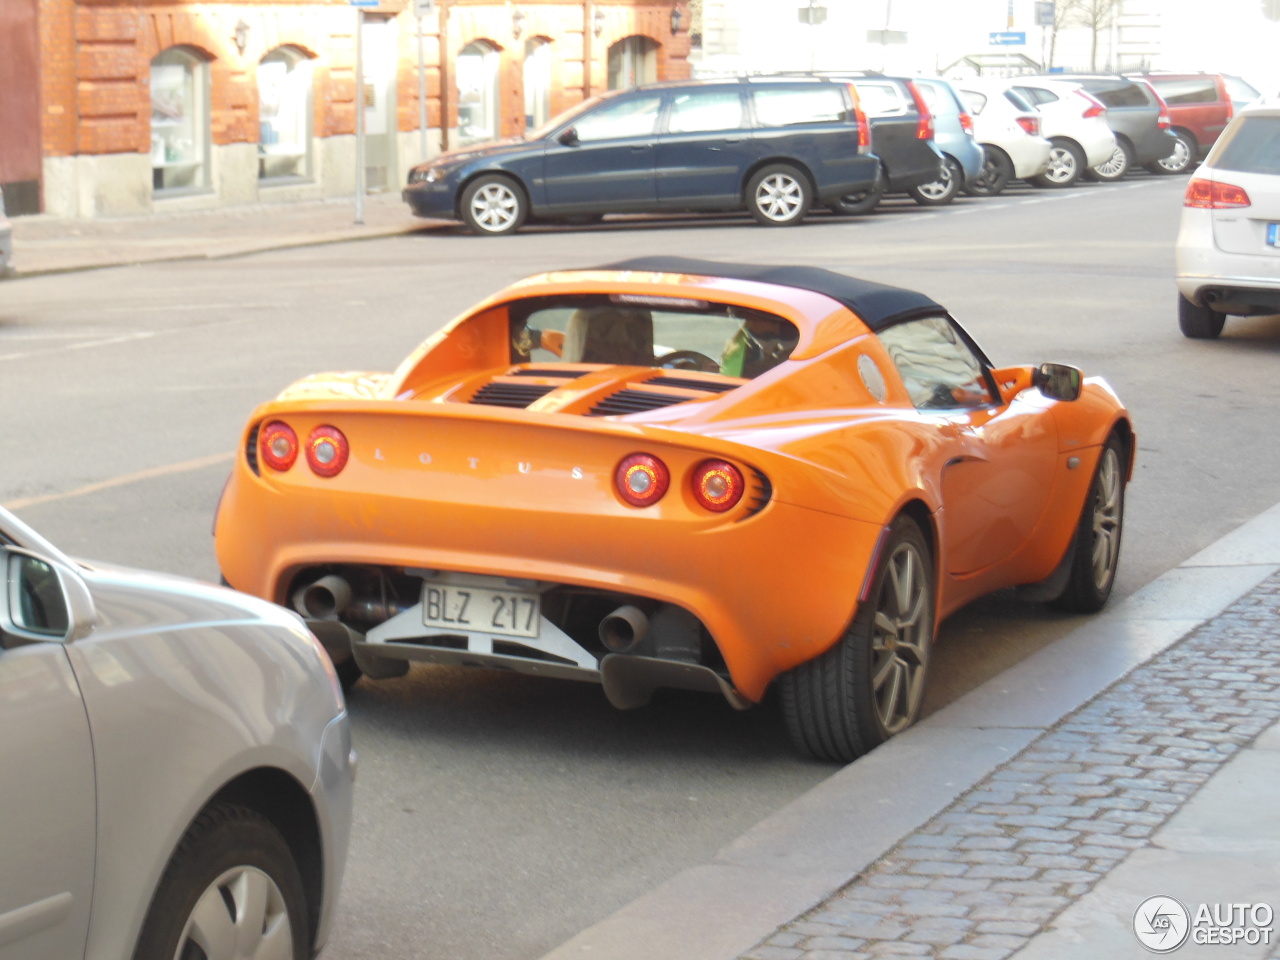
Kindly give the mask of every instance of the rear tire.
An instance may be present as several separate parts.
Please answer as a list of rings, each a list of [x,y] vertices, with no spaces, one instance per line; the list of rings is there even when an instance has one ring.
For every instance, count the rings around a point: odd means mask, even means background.
[[[984,165],[979,175],[964,186],[967,196],[988,197],[999,195],[1014,177],[1014,168],[1011,160],[1003,150],[992,145],[984,145]]]
[[[1225,323],[1226,315],[1222,313],[1194,303],[1179,293],[1178,298],[1178,314],[1180,330],[1185,337],[1195,339],[1216,339],[1221,333]]]
[[[887,173],[882,166],[875,184],[867,190],[845,195],[829,204],[829,209],[834,213],[841,215],[860,215],[872,212],[880,202],[886,193],[888,185]]]
[[[1111,157],[1102,163],[1090,168],[1087,175],[1090,179],[1101,182],[1113,182],[1123,179],[1130,169],[1133,162],[1133,155],[1132,148],[1123,139],[1118,139],[1116,147]]]
[[[881,560],[874,574],[869,600],[861,605],[841,640],[824,654],[797,667],[779,679],[785,722],[798,750],[817,759],[849,763],[910,726],[919,716],[933,639],[936,593],[929,547],[917,523],[904,514],[893,521],[880,552]]]
[[[964,181],[964,173],[958,162],[950,156],[946,156],[942,162],[940,180],[908,189],[908,193],[916,203],[925,206],[940,206],[950,204],[958,194]]]
[[[790,226],[799,223],[807,214],[812,201],[812,189],[806,175],[790,165],[782,164],[773,164],[760,169],[749,181],[746,191],[746,204],[749,211],[757,222],[766,226]]]
[[[1171,131],[1177,142],[1169,156],[1145,165],[1146,170],[1156,175],[1173,175],[1187,172],[1193,164],[1197,156],[1198,148],[1193,138],[1187,132],[1180,130]]]
[[[1123,442],[1113,434],[1102,450],[1081,514],[1074,540],[1074,554],[1070,576],[1065,590],[1050,606],[1070,612],[1091,613],[1100,610],[1109,598],[1117,570],[1123,528],[1126,464]]]
[[[1050,160],[1047,171],[1030,179],[1032,183],[1043,188],[1064,188],[1074,185],[1080,178],[1086,168],[1086,159],[1082,150],[1075,142],[1065,138],[1053,138],[1051,142]]]

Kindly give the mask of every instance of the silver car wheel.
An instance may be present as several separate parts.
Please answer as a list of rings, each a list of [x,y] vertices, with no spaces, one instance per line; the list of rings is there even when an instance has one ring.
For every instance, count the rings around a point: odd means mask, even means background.
[[[498,233],[510,230],[519,217],[520,209],[520,200],[511,187],[499,182],[492,182],[482,187],[471,199],[470,210],[473,222],[483,230]]]
[[[1112,154],[1105,162],[1094,166],[1093,170],[1103,177],[1109,179],[1115,179],[1121,177],[1128,169],[1128,157],[1123,147],[1118,144]]]
[[[1182,136],[1176,138],[1174,149],[1170,155],[1157,161],[1159,166],[1170,173],[1183,173],[1191,163],[1191,157],[1189,145]]]
[[[190,956],[189,947],[197,946],[207,960],[292,960],[294,952],[290,920],[282,891],[269,875],[255,867],[241,866],[224,871],[201,895],[185,925],[173,958],[179,960]]]
[[[804,195],[803,188],[793,176],[782,173],[775,173],[763,178],[756,190],[755,200],[758,209],[770,220],[780,223],[784,223],[796,217],[803,205]]]
[[[1050,152],[1049,164],[1044,174],[1045,178],[1055,183],[1064,183],[1073,180],[1078,174],[1074,155],[1066,148],[1054,145]]]
[[[1100,589],[1106,587],[1114,576],[1119,554],[1122,501],[1122,480],[1118,453],[1114,447],[1109,446],[1104,451],[1098,467],[1096,497],[1094,501],[1092,523],[1094,535],[1093,539],[1092,566],[1094,584]]]
[[[932,200],[939,200],[945,198],[953,189],[952,185],[953,177],[949,164],[942,164],[939,180],[919,186],[918,190],[925,197]]]
[[[871,649],[871,677],[872,695],[878,718],[886,734],[893,735],[908,727],[917,715],[923,693],[932,632],[931,601],[924,559],[913,542],[901,542],[888,561],[888,567],[875,613]]]

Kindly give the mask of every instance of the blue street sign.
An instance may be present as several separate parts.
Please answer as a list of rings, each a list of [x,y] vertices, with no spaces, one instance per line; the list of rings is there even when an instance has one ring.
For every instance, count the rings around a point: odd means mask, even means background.
[[[990,45],[1026,45],[1026,32],[1019,32],[1007,31],[1005,32],[993,32],[989,34],[989,41]]]
[[[363,8],[368,7],[375,7],[379,6],[380,0],[348,0],[350,6]]]

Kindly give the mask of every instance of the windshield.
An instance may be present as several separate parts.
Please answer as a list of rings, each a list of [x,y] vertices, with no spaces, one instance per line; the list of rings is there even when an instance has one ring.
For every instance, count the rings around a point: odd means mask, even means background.
[[[691,299],[614,294],[567,297],[537,298],[513,304],[510,310],[511,362],[544,364],[571,363],[648,366],[713,373],[751,379],[789,358],[800,336],[792,323],[763,311]]]

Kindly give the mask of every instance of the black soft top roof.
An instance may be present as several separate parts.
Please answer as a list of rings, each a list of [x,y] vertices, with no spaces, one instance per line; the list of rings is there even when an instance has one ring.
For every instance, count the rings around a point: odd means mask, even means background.
[[[600,266],[600,270],[663,272],[750,281],[809,290],[829,297],[850,309],[873,330],[880,330],[897,321],[919,316],[945,314],[946,310],[930,298],[917,292],[852,277],[817,267],[725,263],[670,256],[650,256]]]

